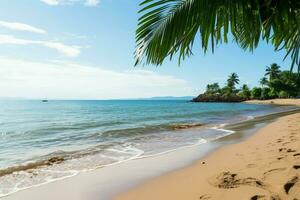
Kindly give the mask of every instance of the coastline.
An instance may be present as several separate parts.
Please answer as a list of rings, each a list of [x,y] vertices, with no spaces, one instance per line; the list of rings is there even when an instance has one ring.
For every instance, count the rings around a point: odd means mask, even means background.
[[[244,103],[255,104],[266,104],[283,105],[291,105],[300,107],[300,99],[273,99],[269,100],[249,100],[244,102]]]
[[[152,199],[230,199],[272,199],[276,200],[283,199],[296,199],[300,197],[300,113],[297,113],[282,117],[262,128],[256,133],[246,140],[239,143],[226,146],[215,151],[191,165],[185,168],[177,170],[147,182],[125,193],[118,195],[115,199],[119,200]],[[291,105],[300,106],[300,100],[295,100],[277,99],[266,101],[249,101],[245,103],[263,103],[281,105]]]
[[[249,133],[241,134],[234,134],[223,139],[215,143],[209,144],[202,144],[200,148],[197,146],[182,148],[156,156],[136,159],[108,167],[101,168],[58,181],[20,191],[2,198],[15,200],[20,199],[27,200],[43,199],[47,200],[54,199],[72,199],[76,200],[89,199],[110,199],[114,196],[123,192],[125,192],[139,186],[141,184],[157,177],[164,176],[170,172],[182,169],[194,164],[194,163],[208,154],[209,155],[225,145],[237,143],[246,139],[260,128],[265,125],[265,118],[260,123],[256,122],[250,123],[252,127],[242,128],[243,129],[249,129]],[[275,115],[271,121],[278,117],[276,114]],[[283,115],[292,113],[288,112]],[[237,130],[242,129],[240,128],[235,129]],[[235,127],[229,127],[234,129]]]

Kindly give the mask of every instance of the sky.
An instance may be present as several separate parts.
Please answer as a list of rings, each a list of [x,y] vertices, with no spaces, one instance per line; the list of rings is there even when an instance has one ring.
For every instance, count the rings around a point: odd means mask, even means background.
[[[177,60],[166,60],[162,66],[140,66],[134,67],[135,30],[137,25],[139,5],[137,0],[28,0],[24,1],[16,0],[2,0],[0,6],[0,98],[55,99],[102,99],[141,98],[157,96],[195,96],[204,91],[207,84],[214,82],[219,82],[221,86],[224,85],[229,74],[235,71],[239,76],[242,84],[247,84],[251,87],[259,85],[258,80],[263,76],[266,66],[276,62],[284,69],[290,69],[290,59],[283,61],[285,52],[275,52],[273,47],[263,41],[254,52],[246,52],[242,50],[233,42],[221,45],[215,50],[214,54],[210,53],[204,54],[200,47],[200,41],[194,44],[194,55],[184,61],[178,66]]]

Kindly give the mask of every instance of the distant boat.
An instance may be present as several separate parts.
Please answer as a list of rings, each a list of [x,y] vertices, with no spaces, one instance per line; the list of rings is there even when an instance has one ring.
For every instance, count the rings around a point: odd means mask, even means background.
[[[42,100],[42,102],[48,102],[48,100]]]

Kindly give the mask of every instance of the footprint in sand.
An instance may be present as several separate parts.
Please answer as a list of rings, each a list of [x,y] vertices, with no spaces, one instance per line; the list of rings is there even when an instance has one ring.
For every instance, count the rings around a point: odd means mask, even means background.
[[[284,185],[284,189],[287,195],[289,192],[292,188],[298,181],[299,177],[298,179],[298,176],[296,176],[294,177],[290,180]]]
[[[296,152],[296,150],[288,149],[287,151],[288,153],[295,152]]]
[[[200,200],[206,200],[212,198],[208,195],[207,194],[200,196]]]
[[[290,142],[286,142],[281,145],[285,146],[287,144],[291,143]]]
[[[282,159],[286,157],[278,157],[277,160],[281,160]]]
[[[213,185],[219,188],[228,189],[232,188],[236,188],[242,185],[252,185],[252,186],[264,188],[265,186],[263,182],[255,178],[251,177],[243,178],[239,178],[237,174],[228,172],[224,172],[220,174],[210,183]]]
[[[257,166],[255,164],[251,164],[251,163],[247,165],[247,168],[252,168]]]
[[[265,196],[265,195],[255,195],[251,197],[250,200],[258,200],[266,197]]]
[[[273,168],[275,169],[271,169],[265,172],[264,171],[264,176],[266,176],[270,174],[271,173],[279,171],[283,171],[287,168]]]
[[[286,150],[286,148],[279,148],[278,151],[281,152],[284,150]]]
[[[298,169],[300,169],[300,165],[294,165],[293,168],[297,170]]]
[[[268,199],[273,200],[280,200],[280,198],[276,196],[270,196],[270,198],[268,198],[264,195],[255,195],[251,197],[250,200],[261,200],[259,199],[264,200],[268,200],[266,199],[270,200]]]

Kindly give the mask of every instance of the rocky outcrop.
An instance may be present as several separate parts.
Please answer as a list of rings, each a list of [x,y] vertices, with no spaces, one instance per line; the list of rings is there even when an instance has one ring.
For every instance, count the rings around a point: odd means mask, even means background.
[[[247,100],[235,94],[226,95],[216,94],[207,94],[203,93],[205,94],[201,94],[197,97],[192,100],[192,102],[241,102]]]

